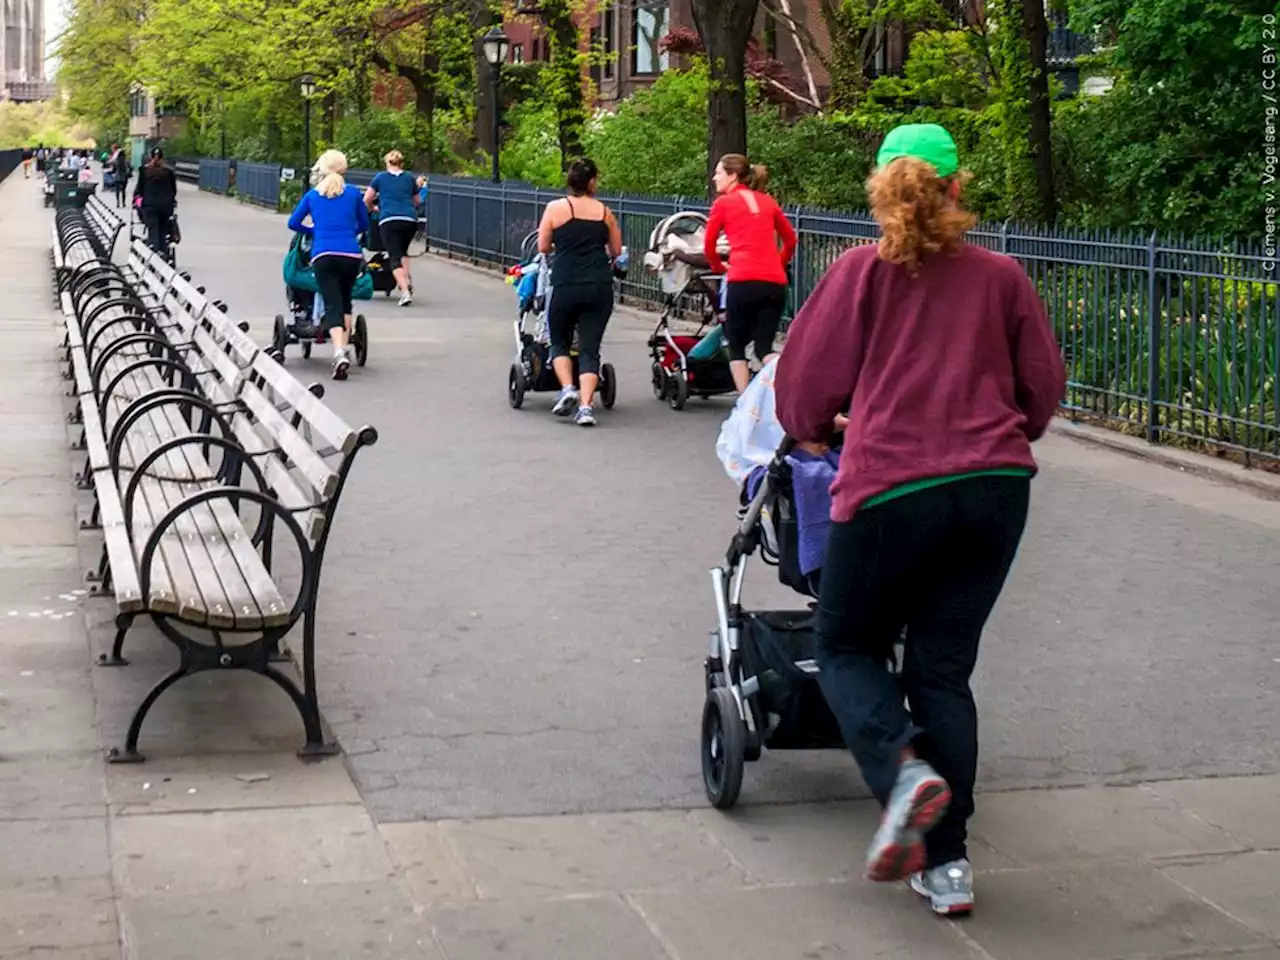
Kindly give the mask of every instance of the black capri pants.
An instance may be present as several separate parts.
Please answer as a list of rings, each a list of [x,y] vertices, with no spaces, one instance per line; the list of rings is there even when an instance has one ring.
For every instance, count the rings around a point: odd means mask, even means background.
[[[338,255],[323,255],[312,260],[312,266],[319,291],[323,299],[324,311],[323,326],[327,330],[344,327],[344,317],[352,313],[352,291],[363,267],[363,258]]]
[[[551,344],[550,358],[569,356],[575,330],[578,334],[579,344],[578,373],[599,375],[601,343],[614,305],[614,285],[610,280],[554,286],[550,295],[548,318]]]
[[[417,221],[397,220],[379,222],[379,231],[382,242],[387,251],[390,267],[394,269],[401,267],[417,229]]]
[[[762,281],[748,280],[728,282],[727,287],[724,332],[731,360],[746,361],[746,346],[753,343],[756,358],[760,361],[773,352],[774,343],[786,304],[786,285]]]

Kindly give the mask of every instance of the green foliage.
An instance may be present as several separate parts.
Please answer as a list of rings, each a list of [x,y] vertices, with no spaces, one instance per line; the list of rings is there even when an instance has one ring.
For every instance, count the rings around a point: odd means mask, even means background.
[[[616,113],[598,116],[587,128],[584,138],[584,150],[600,166],[602,186],[612,191],[703,196],[706,190],[708,73],[705,62],[698,62],[689,71],[664,73],[649,90],[640,91],[619,106]]]
[[[0,103],[0,148],[10,148],[19,146],[58,145],[74,147],[86,147],[95,144],[91,129],[71,118],[57,101],[34,103],[20,103],[6,101]]]
[[[513,132],[504,143],[500,157],[501,173],[505,179],[547,186],[560,184],[563,180],[557,115],[554,107],[534,100],[517,103],[506,115]]]

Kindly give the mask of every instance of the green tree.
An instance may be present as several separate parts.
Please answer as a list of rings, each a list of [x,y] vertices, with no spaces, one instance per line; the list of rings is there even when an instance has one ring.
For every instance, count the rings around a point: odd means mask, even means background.
[[[53,51],[60,60],[59,81],[70,91],[69,106],[72,113],[104,131],[120,133],[128,128],[130,95],[137,81],[135,55],[139,40],[140,22],[145,10],[145,0],[72,0],[68,8],[65,28],[53,44]]]

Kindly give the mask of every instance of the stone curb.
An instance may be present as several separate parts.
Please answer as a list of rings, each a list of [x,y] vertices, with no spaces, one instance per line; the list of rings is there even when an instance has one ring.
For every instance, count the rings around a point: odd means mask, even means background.
[[[1084,444],[1095,446],[1245,490],[1264,499],[1280,501],[1280,476],[1203,454],[1152,444],[1142,439],[1099,427],[1078,423],[1059,417],[1053,421],[1050,428],[1054,433]]]

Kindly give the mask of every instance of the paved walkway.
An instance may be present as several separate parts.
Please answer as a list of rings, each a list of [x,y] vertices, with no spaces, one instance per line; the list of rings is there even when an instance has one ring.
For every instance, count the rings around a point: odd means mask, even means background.
[[[296,715],[246,676],[197,677],[159,703],[144,733],[147,765],[105,767],[100,749],[118,741],[138,695],[173,659],[163,640],[139,627],[130,670],[91,670],[91,655],[109,641],[109,605],[80,592],[95,541],[77,534],[71,474],[38,187],[19,178],[0,186],[4,348],[0,355],[0,851],[0,957],[171,960],[385,957],[546,960],[871,957],[1072,960],[1130,957],[1280,958],[1280,823],[1277,817],[1275,590],[1280,504],[1053,437],[1043,445],[1032,531],[986,645],[981,678],[986,791],[973,829],[981,911],[966,924],[934,922],[906,890],[858,881],[855,866],[876,819],[845,756],[770,757],[749,770],[744,807],[729,817],[704,808],[698,787],[696,735],[702,643],[712,615],[705,575],[732,524],[731,490],[710,452],[722,405],[670,413],[647,396],[643,322],[620,318],[608,341],[623,384],[619,406],[594,434],[567,428],[535,409],[512,413],[503,399],[511,292],[485,276],[437,262],[420,265],[421,308],[371,304],[371,365],[328,393],[347,419],[376,423],[383,439],[358,466],[330,558],[319,651],[325,710],[348,752],[347,763],[298,764]],[[282,221],[222,199],[184,195],[182,264],[264,339],[278,300]],[[761,603],[786,600],[759,577]]]

